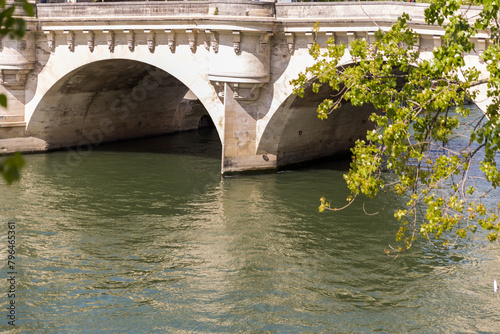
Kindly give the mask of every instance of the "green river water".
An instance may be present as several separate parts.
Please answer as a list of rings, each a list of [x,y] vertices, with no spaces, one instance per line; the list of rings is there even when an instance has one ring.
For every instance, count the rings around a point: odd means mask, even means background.
[[[388,205],[387,209],[374,216],[365,215],[362,208],[363,200],[342,212],[318,213],[319,197],[324,196],[334,202],[343,203],[348,193],[342,177],[346,163],[325,163],[306,168],[269,174],[220,178],[220,144],[215,131],[186,133],[99,146],[84,154],[65,151],[25,156],[27,163],[20,182],[10,187],[2,185],[0,244],[3,276],[8,278],[8,225],[15,223],[15,298],[8,298],[9,281],[3,280],[1,330],[6,333],[424,333],[500,333],[500,299],[493,291],[493,279],[500,280],[500,246],[478,240],[465,242],[450,251],[439,250],[424,242],[417,243],[411,251],[393,260],[383,252],[393,241],[397,226],[392,214],[399,201],[386,195],[366,201],[366,210],[372,212]],[[15,326],[9,325],[9,303],[15,299]]]

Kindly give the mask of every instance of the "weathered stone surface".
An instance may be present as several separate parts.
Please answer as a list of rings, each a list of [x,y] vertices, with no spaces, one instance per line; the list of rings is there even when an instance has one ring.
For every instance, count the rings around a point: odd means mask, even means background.
[[[6,154],[13,153],[21,151],[27,153],[43,152],[47,150],[47,145],[45,141],[39,138],[33,137],[18,137],[16,138],[0,139],[0,154]]]

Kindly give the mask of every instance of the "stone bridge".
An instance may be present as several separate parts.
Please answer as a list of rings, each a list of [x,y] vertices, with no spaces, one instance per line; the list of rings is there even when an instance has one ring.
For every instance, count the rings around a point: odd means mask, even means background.
[[[440,45],[443,32],[439,27],[427,26],[424,21],[425,4],[397,2],[276,3],[270,2],[213,0],[209,1],[62,3],[36,4],[36,18],[27,18],[29,31],[21,41],[3,39],[0,51],[1,93],[7,94],[9,107],[0,113],[0,139],[24,137],[26,144],[21,149],[28,151],[39,151],[70,147],[85,151],[103,142],[196,129],[213,121],[222,144],[222,172],[227,173],[251,170],[268,170],[344,152],[372,126],[368,120],[372,107],[355,108],[346,103],[327,121],[319,121],[315,112],[317,105],[331,93],[326,89],[317,94],[309,93],[302,99],[293,95],[290,81],[314,61],[307,51],[315,40],[324,47],[328,38],[335,37],[336,43],[346,43],[359,38],[372,40],[377,29],[387,30],[403,12],[410,13],[410,25],[419,35],[419,50],[422,58],[430,57],[434,47]],[[488,43],[488,34],[475,37],[476,52],[465,56],[469,64],[484,68],[477,57]],[[315,21],[320,23],[319,33],[311,31]],[[350,62],[348,53],[344,58],[344,65]],[[14,149],[2,144],[4,152]]]

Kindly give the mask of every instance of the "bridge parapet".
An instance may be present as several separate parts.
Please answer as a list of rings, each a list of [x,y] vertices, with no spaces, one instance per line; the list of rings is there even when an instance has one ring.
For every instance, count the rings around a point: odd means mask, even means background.
[[[162,19],[163,20],[174,17],[178,19],[187,18],[206,18],[208,15],[218,17],[238,17],[247,18],[258,17],[267,18],[274,17],[274,2],[260,1],[229,1],[219,0],[217,1],[171,1],[161,2],[157,1],[147,2],[131,1],[124,3],[102,2],[95,3],[87,2],[69,4],[65,3],[37,4],[37,17],[39,21],[59,21],[71,18],[73,20],[79,21],[91,19],[93,20],[106,18],[121,19],[146,17],[150,20]]]
[[[328,2],[296,3],[276,3],[276,17],[281,20],[286,21],[308,21],[315,20],[319,22],[323,21],[332,22],[340,22],[345,24],[351,22],[376,21],[378,22],[389,21],[393,23],[395,18],[399,17],[403,12],[410,13],[413,21],[424,23],[424,11],[428,4],[418,3],[411,3],[388,1],[359,2],[337,2],[333,4]]]
[[[156,18],[177,17],[200,17],[208,14],[209,4],[207,1],[192,2],[188,1],[174,1],[172,2],[150,2],[104,3],[80,3],[68,4],[64,3],[50,4],[37,4],[37,17],[40,22],[51,21],[62,21],[71,19],[75,21],[96,20],[108,18],[112,18],[116,20],[131,18],[147,17],[152,20]]]

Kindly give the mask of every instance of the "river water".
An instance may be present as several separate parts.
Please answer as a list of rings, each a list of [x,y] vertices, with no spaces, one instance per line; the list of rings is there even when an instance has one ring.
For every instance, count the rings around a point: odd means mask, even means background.
[[[450,251],[441,251],[424,242],[417,243],[411,251],[394,260],[383,252],[393,241],[397,226],[391,214],[398,201],[385,195],[366,202],[367,211],[375,211],[392,201],[394,205],[374,216],[364,215],[361,201],[341,212],[318,213],[319,198],[323,196],[342,204],[348,194],[343,179],[345,163],[325,163],[307,168],[276,173],[225,178],[220,177],[220,143],[215,132],[204,131],[103,145],[78,155],[69,151],[27,156],[22,181],[10,187],[1,185],[1,256],[3,277],[7,276],[7,241],[8,221],[16,225],[15,326],[8,325],[9,300],[5,292],[0,295],[3,313],[0,325],[4,332],[17,333],[402,333],[498,333],[500,329],[500,299],[493,291],[493,279],[500,280],[500,246],[478,240],[465,242]],[[4,280],[3,292],[10,288]]]

